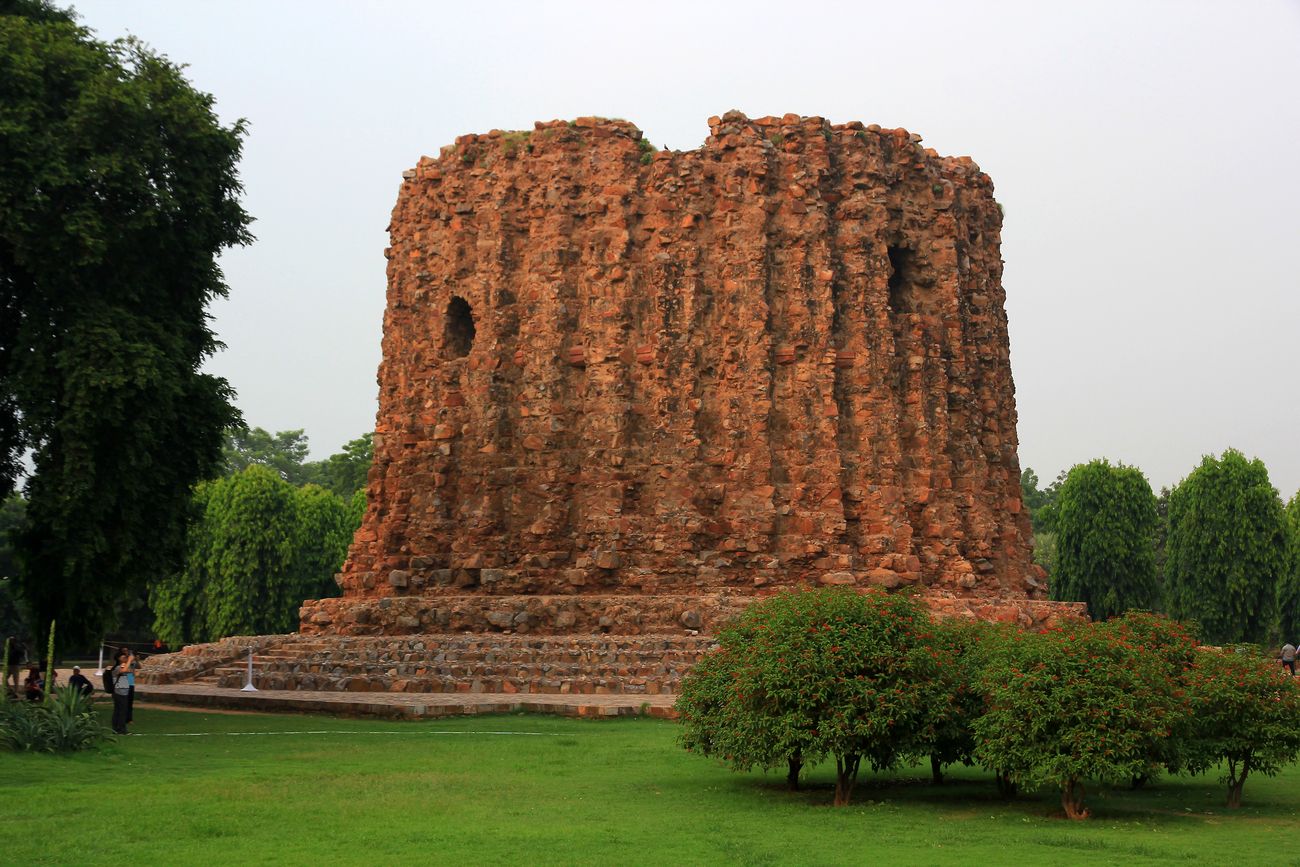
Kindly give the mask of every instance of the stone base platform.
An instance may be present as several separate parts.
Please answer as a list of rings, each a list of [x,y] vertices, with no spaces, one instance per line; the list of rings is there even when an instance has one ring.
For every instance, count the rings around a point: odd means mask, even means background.
[[[437,694],[371,693],[362,694],[327,691],[262,690],[250,692],[201,684],[143,684],[137,686],[137,701],[265,712],[319,713],[399,719],[419,719],[461,715],[527,712],[589,718],[609,718],[642,715],[663,718],[676,718],[675,696],[595,695],[570,696],[491,693],[468,694],[450,693]]]
[[[578,594],[556,595],[477,594],[386,597],[340,597],[306,601],[301,608],[301,633],[318,636],[408,636],[473,633],[482,636],[502,635],[642,637],[648,635],[690,636],[715,633],[752,603],[777,591],[758,593],[699,593],[687,595]],[[1009,622],[1032,630],[1065,620],[1087,618],[1084,604],[1057,602],[1041,599],[967,596],[932,590],[917,596],[937,616]]]
[[[246,682],[249,651],[253,656],[253,684],[260,690],[288,690],[351,694],[404,693],[408,694],[597,695],[657,696],[675,694],[682,677],[714,644],[713,637],[672,635],[612,636],[596,635],[556,636],[435,634],[400,636],[328,636],[295,634],[277,636],[237,637],[210,644],[187,647],[182,652],[149,659],[137,681],[156,685],[188,683],[204,687],[238,690]]]
[[[137,679],[137,693],[151,699],[222,706],[404,717],[525,710],[584,716],[603,716],[642,712],[670,715],[682,678],[715,644],[714,636],[685,629],[678,616],[677,630],[642,634],[597,633],[555,634],[509,631],[411,633],[399,631],[407,625],[391,618],[394,608],[374,606],[362,627],[382,634],[296,634],[230,638],[147,659]],[[1029,600],[985,600],[935,595],[924,600],[935,616],[1001,621],[1032,630],[1087,616],[1082,604]],[[686,611],[718,614],[724,606],[696,601]],[[243,693],[251,653],[255,693]]]

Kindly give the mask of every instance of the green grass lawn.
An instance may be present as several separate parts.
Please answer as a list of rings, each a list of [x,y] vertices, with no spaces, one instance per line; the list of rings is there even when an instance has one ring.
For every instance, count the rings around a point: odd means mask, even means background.
[[[1178,861],[1200,864],[1300,864],[1300,767],[1275,779],[1250,778],[1241,811],[1225,811],[1222,788],[1213,777],[1167,779],[1142,792],[1090,793],[1091,821],[1060,820],[1055,793],[1045,792],[1005,803],[996,797],[991,779],[978,770],[958,769],[943,787],[928,784],[928,766],[880,778],[865,773],[849,809],[830,808],[833,768],[814,771],[807,792],[786,792],[782,775],[738,775],[677,748],[675,723],[646,719],[591,721],[517,715],[402,723],[295,716],[168,712],[141,705],[133,734],[95,752],[68,757],[0,753],[0,864],[396,864],[400,863],[911,864],[1061,864]]]

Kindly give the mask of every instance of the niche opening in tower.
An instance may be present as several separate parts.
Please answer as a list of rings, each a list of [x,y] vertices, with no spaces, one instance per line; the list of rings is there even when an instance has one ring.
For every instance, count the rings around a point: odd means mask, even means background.
[[[472,308],[466,300],[458,296],[454,296],[448,305],[445,315],[443,345],[446,358],[461,358],[468,355],[472,347],[476,332]]]
[[[898,314],[916,312],[916,290],[914,252],[911,248],[891,245],[888,249],[888,255],[891,271],[888,282],[889,306],[891,313]]]

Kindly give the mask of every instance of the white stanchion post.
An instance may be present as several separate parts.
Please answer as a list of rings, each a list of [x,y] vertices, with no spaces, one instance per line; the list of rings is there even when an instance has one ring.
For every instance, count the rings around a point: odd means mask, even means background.
[[[104,673],[103,658],[103,642],[99,647],[99,653],[98,668],[94,674],[98,677],[102,677]]]
[[[250,646],[248,653],[246,685],[240,691],[250,692],[259,690],[253,684],[253,650]]]

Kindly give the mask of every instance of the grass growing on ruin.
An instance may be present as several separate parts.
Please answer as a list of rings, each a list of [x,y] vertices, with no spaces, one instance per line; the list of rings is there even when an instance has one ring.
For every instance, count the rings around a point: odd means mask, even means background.
[[[806,793],[787,793],[780,775],[737,775],[677,748],[675,724],[647,719],[595,722],[532,716],[461,718],[437,722],[393,723],[313,717],[171,712],[138,707],[136,732],[99,752],[65,757],[0,754],[0,849],[6,863],[106,864],[643,863],[1119,863],[1177,860],[1200,863],[1277,864],[1296,858],[1295,840],[1300,838],[1300,769],[1247,782],[1245,807],[1231,815],[1222,808],[1223,790],[1213,778],[1164,780],[1148,791],[1089,797],[1095,818],[1081,824],[1051,817],[1059,802],[1052,792],[1003,804],[982,772],[958,770],[951,784],[933,788],[922,768],[881,779],[864,774],[851,808],[830,808],[832,773],[820,768]],[[474,734],[488,731],[536,733],[528,735]]]

